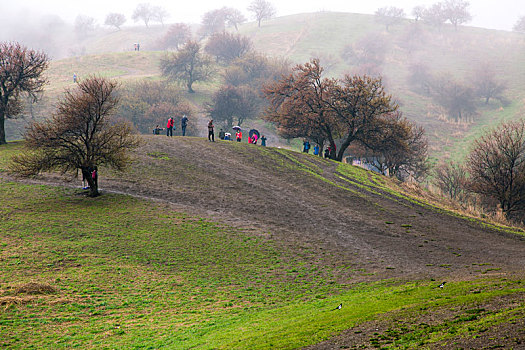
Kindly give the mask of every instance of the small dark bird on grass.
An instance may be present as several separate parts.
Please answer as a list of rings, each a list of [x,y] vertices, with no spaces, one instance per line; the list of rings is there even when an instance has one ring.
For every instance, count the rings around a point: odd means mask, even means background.
[[[342,307],[342,303],[340,304],[334,309],[332,310],[340,310]]]
[[[442,282],[438,287],[442,289],[443,289],[445,284],[446,284],[446,282]]]

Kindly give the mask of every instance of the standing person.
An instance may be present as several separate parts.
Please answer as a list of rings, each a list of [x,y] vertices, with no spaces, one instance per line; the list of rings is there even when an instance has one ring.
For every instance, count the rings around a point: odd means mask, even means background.
[[[257,140],[258,140],[257,134],[254,133],[253,137],[252,138],[252,142],[253,144],[257,144]]]
[[[330,146],[326,148],[324,152],[324,158],[326,159],[330,157],[330,150],[331,150]]]
[[[237,142],[241,142],[242,138],[242,134],[241,130],[237,130],[236,135],[236,140]]]
[[[182,132],[182,136],[185,136],[186,130],[188,119],[186,115],[183,115],[181,119],[181,126]]]
[[[208,138],[210,142],[214,142],[214,130],[213,119],[211,119],[208,124]]]
[[[171,116],[168,120],[167,125],[167,136],[173,136],[173,133],[174,121],[172,117]]]
[[[266,142],[267,138],[263,135],[261,137],[261,146],[266,147]]]
[[[305,153],[309,153],[310,145],[308,140],[307,142],[306,138],[303,142],[303,152]]]
[[[314,153],[312,154],[316,155],[319,155],[319,145],[316,144],[314,147]]]

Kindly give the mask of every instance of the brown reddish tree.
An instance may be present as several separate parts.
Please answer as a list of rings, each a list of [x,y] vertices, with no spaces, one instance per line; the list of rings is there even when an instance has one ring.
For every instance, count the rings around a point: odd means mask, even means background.
[[[525,207],[525,119],[505,123],[475,141],[471,152],[468,157],[466,166],[470,175],[469,187],[474,192],[479,194],[485,198],[496,201],[508,217],[518,212],[522,214]]]
[[[64,173],[80,171],[84,179],[88,182],[90,189],[89,195],[93,197],[99,195],[98,186],[98,167],[106,165],[122,171],[130,160],[128,151],[138,146],[139,140],[133,135],[131,126],[123,122],[113,123],[110,119],[118,104],[118,99],[115,94],[117,83],[100,77],[90,77],[83,80],[72,90],[67,90],[64,97],[58,104],[56,111],[51,119],[38,123],[33,123],[28,129],[25,135],[25,144],[27,151],[20,155],[13,158],[13,170],[23,176],[31,176],[45,171],[60,170]]]
[[[335,141],[339,136],[341,129],[335,115],[326,102],[330,99],[336,80],[322,77],[323,70],[318,59],[314,59],[309,63],[295,67],[290,75],[265,87],[264,94],[271,104],[263,118],[276,124],[281,135],[289,138],[306,137],[318,142],[328,142],[332,150],[336,150]],[[330,158],[335,159],[335,152],[331,152]]]
[[[401,112],[387,114],[382,116],[369,125],[369,129],[364,132],[365,137],[360,138],[360,143],[372,151],[376,158],[377,163],[382,173],[387,174],[391,177],[395,177],[401,180],[406,180],[410,178],[417,180],[424,178],[428,171],[428,155],[427,151],[428,147],[428,142],[425,136],[424,128],[402,116]]]
[[[49,64],[49,59],[45,53],[29,49],[17,43],[12,43],[4,42],[0,44],[0,144],[6,144],[5,125],[5,119],[16,116],[21,111],[20,94],[27,93],[35,101],[39,93],[43,91],[44,84],[47,84],[47,79],[43,77],[43,73],[47,68]]]
[[[377,78],[366,76],[360,76],[356,75],[352,76],[346,75],[338,84],[334,84],[332,91],[331,98],[326,102],[331,112],[335,114],[339,128],[342,128],[343,132],[340,146],[335,159],[341,161],[348,146],[355,141],[362,142],[366,142],[367,138],[377,130],[381,130],[381,123],[377,123],[379,119],[387,116],[397,111],[398,105],[393,101],[393,97],[385,92],[381,77]]]

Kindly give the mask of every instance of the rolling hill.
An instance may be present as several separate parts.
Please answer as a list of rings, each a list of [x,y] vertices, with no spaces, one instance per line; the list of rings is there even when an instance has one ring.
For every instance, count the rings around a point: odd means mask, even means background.
[[[0,238],[0,303],[5,309],[0,313],[3,335],[0,344],[12,348],[52,346],[94,348],[107,347],[226,348],[326,349],[335,347],[470,348],[488,345],[509,348],[525,343],[525,317],[524,292],[525,238],[524,231],[461,215],[443,206],[438,198],[360,168],[278,148],[223,141],[212,143],[202,138],[153,136],[146,136],[128,172],[120,173],[100,169],[101,198],[89,199],[82,194],[80,181],[53,174],[22,181],[6,173],[8,157],[21,151],[21,143],[11,143],[0,147]],[[341,310],[332,310],[342,302]]]
[[[353,45],[373,34],[384,42],[385,60],[377,68],[384,78],[384,83],[401,104],[404,115],[424,126],[429,137],[431,155],[436,159],[450,158],[462,159],[468,150],[470,144],[486,127],[495,125],[501,121],[516,118],[523,115],[525,96],[523,86],[525,71],[522,64],[525,59],[525,38],[521,34],[465,26],[456,31],[450,26],[445,26],[440,30],[407,20],[387,31],[369,15],[327,12],[280,17],[264,22],[260,28],[254,23],[247,23],[239,26],[239,33],[248,36],[253,42],[256,50],[275,56],[284,56],[294,63],[303,63],[314,57],[320,57],[328,76],[340,77],[344,74],[359,71],[358,66],[342,56],[345,47]],[[65,87],[72,86],[72,73],[82,76],[95,73],[119,79],[123,82],[159,78],[158,63],[164,52],[154,51],[160,38],[169,27],[153,26],[149,27],[127,27],[119,31],[101,30],[95,35],[76,45],[84,47],[85,56],[53,61],[48,73],[50,84],[43,105],[35,107],[39,116],[49,114],[52,110],[53,103]],[[429,67],[432,74],[449,74],[458,80],[470,81],[476,68],[483,64],[490,64],[497,73],[497,77],[508,86],[504,96],[511,102],[505,106],[496,101],[486,106],[480,102],[477,115],[459,123],[448,121],[428,96],[410,86],[407,80],[413,64],[423,64]],[[204,118],[204,112],[199,109],[217,87],[217,82],[197,86],[197,94],[187,96],[198,109],[198,114]],[[18,139],[23,131],[24,121],[11,121],[7,126],[11,140]],[[134,52],[132,46],[134,42],[141,42],[142,52]]]

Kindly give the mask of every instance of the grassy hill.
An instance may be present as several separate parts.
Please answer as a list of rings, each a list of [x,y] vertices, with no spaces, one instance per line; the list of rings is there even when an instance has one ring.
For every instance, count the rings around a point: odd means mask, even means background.
[[[101,198],[85,198],[79,182],[52,173],[24,183],[6,173],[8,157],[22,151],[20,142],[0,146],[0,320],[2,331],[1,345],[10,348],[135,348],[270,349],[364,347],[405,348],[475,348],[484,346],[517,347],[525,342],[524,265],[525,236],[522,231],[463,216],[441,206],[437,199],[356,167],[282,149],[221,141],[212,143],[202,138],[146,136],[129,171],[121,174],[100,168]],[[437,288],[443,280],[446,288]],[[342,310],[333,309],[342,302]]]
[[[358,66],[342,58],[343,49],[374,33],[387,43],[385,62],[378,67],[390,92],[401,102],[403,114],[424,126],[431,141],[430,151],[434,158],[450,158],[461,159],[466,154],[473,139],[481,134],[486,127],[495,125],[501,121],[515,118],[523,115],[525,96],[522,86],[525,79],[525,70],[522,63],[525,59],[525,38],[521,34],[465,26],[456,31],[450,26],[445,26],[440,30],[407,20],[399,25],[393,26],[388,31],[370,15],[326,12],[281,17],[263,22],[260,28],[254,23],[247,23],[240,26],[238,32],[251,38],[256,50],[275,56],[283,56],[295,63],[303,63],[314,57],[320,57],[328,75],[337,77],[358,71]],[[54,61],[48,73],[50,81],[47,93],[48,98],[40,114],[45,115],[52,111],[52,103],[65,87],[70,86],[73,73],[83,76],[96,73],[126,81],[146,78],[155,79],[159,77],[158,63],[163,53],[153,50],[169,26],[126,27],[119,31],[102,31],[76,45],[85,48],[86,56]],[[492,64],[501,80],[507,83],[506,97],[512,102],[505,106],[495,102],[487,106],[479,104],[478,115],[461,123],[447,121],[429,97],[409,87],[407,80],[411,64],[415,63],[422,63],[430,67],[434,74],[448,73],[460,80],[469,80],[477,66],[486,63]],[[219,85],[215,82],[211,84],[197,85],[197,93],[188,97],[197,106],[201,106]],[[9,139],[17,139],[23,131],[23,121],[8,123]],[[140,53],[132,51],[132,44],[140,41],[142,49]],[[200,109],[198,114],[205,118]]]

